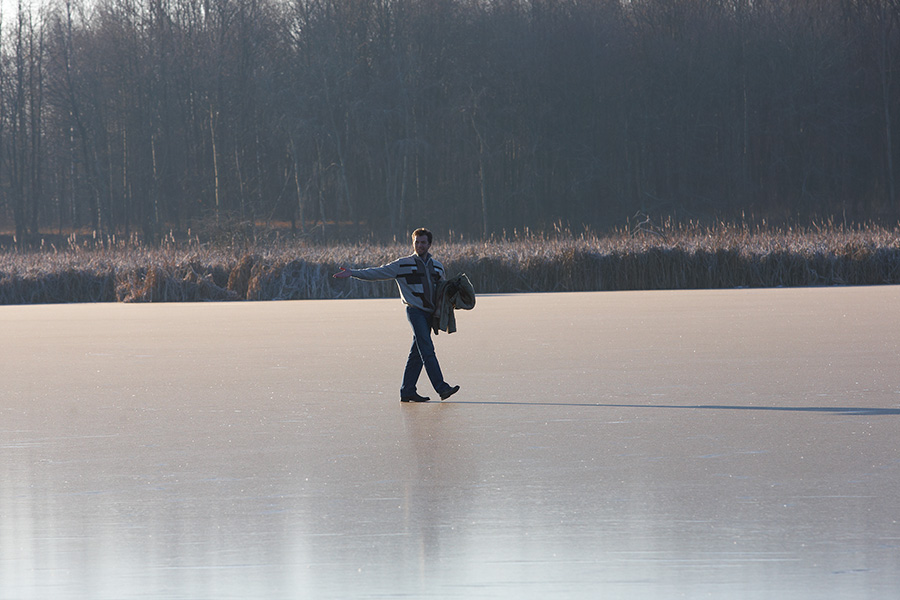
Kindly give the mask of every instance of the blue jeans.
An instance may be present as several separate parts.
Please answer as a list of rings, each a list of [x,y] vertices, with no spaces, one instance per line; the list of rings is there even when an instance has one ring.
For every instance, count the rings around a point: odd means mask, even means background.
[[[424,367],[434,389],[440,393],[451,387],[444,380],[435,352],[431,336],[431,313],[407,305],[406,310],[408,319],[413,330],[413,341],[406,365],[400,392],[402,396],[413,396],[416,392],[416,385],[422,369]]]

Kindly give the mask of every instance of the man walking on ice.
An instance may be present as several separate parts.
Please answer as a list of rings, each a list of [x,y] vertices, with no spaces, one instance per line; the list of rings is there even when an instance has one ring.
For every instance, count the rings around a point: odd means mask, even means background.
[[[406,307],[407,317],[413,330],[413,341],[406,365],[400,392],[401,402],[427,402],[430,398],[419,395],[416,387],[423,365],[435,391],[445,400],[461,389],[445,382],[435,353],[431,333],[431,322],[435,307],[435,291],[444,276],[444,267],[429,254],[433,238],[432,232],[424,228],[418,228],[412,234],[414,253],[382,266],[362,269],[348,269],[343,267],[332,276],[341,280],[351,277],[363,280],[396,280],[402,300]]]

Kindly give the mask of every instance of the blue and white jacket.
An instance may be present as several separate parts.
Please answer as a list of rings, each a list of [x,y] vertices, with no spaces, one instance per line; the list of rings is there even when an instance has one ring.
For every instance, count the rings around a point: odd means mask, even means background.
[[[409,306],[430,312],[434,311],[435,306],[434,295],[439,283],[444,277],[444,269],[442,264],[427,253],[424,260],[415,253],[379,267],[349,270],[352,277],[363,280],[396,280],[403,303]],[[426,272],[431,274],[430,281],[426,276]]]

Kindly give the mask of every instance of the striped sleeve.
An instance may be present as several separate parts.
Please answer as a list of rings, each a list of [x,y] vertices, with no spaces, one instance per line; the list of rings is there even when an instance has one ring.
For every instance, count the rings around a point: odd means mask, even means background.
[[[395,279],[401,273],[400,264],[403,259],[399,259],[390,263],[377,267],[373,267],[361,269],[351,269],[350,272],[354,278],[371,281]]]

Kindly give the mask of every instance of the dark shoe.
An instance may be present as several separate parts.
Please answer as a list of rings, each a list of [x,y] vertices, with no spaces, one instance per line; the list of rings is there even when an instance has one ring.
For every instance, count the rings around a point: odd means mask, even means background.
[[[416,393],[414,395],[408,396],[401,396],[401,402],[427,402],[431,399],[428,397],[424,397]]]
[[[449,388],[444,391],[440,393],[441,400],[445,400],[457,392],[461,388],[457,385]]]

